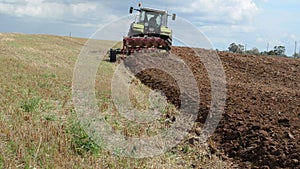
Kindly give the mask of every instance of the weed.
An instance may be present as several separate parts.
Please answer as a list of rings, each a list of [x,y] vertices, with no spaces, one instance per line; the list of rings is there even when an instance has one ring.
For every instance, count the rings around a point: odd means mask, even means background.
[[[190,146],[186,145],[185,144],[182,148],[182,152],[184,153],[188,153],[190,150],[191,152],[191,150]]]
[[[15,155],[17,152],[18,146],[15,142],[11,141],[7,143],[7,149],[9,153],[10,151],[10,153]]]
[[[54,115],[47,115],[43,118],[47,121],[56,121],[57,119],[58,118]]]
[[[41,99],[39,98],[31,98],[27,100],[23,102],[22,101],[21,108],[26,112],[32,112],[36,109],[39,104]]]
[[[68,130],[68,131],[72,136],[73,148],[77,154],[82,155],[89,153],[95,155],[99,154],[101,147],[94,142],[89,136],[82,128],[79,122],[73,122],[70,126]]]
[[[4,167],[4,160],[1,154],[0,157],[0,169],[3,169]]]

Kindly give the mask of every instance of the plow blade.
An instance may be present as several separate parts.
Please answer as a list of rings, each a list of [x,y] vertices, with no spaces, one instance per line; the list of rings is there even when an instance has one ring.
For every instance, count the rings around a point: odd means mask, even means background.
[[[170,48],[170,44],[169,44],[163,39],[159,37],[125,37],[123,40],[124,47],[131,49],[132,48],[136,49],[143,48],[151,48],[164,49],[168,49]]]

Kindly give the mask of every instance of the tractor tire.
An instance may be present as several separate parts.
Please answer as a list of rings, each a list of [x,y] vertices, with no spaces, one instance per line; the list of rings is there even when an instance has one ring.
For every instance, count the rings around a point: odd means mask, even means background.
[[[131,50],[129,49],[126,50],[126,55],[129,56],[131,55]]]
[[[110,62],[116,62],[117,55],[117,51],[112,49],[110,49],[109,58],[110,56]]]

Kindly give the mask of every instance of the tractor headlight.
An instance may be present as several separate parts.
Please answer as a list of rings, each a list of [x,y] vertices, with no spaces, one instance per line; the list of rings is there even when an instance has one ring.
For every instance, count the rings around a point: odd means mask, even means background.
[[[149,26],[148,22],[146,22],[145,25],[147,28]]]

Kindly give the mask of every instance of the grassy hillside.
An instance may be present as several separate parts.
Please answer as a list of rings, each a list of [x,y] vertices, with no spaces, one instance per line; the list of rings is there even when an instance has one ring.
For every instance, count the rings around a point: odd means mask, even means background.
[[[0,34],[0,168],[187,168],[193,166],[208,168],[221,168],[227,165],[216,157],[210,154],[205,146],[197,145],[190,147],[183,143],[172,150],[161,156],[148,159],[137,159],[123,158],[113,155],[102,147],[95,144],[85,133],[80,127],[76,118],[76,113],[72,104],[72,84],[73,70],[79,53],[87,40],[76,38],[41,35],[7,34]],[[114,70],[117,65],[106,62],[102,62],[97,75],[97,83],[103,82],[106,87],[96,87],[100,108],[105,109],[110,105],[110,79]],[[100,42],[103,46],[111,45],[113,42]]]

